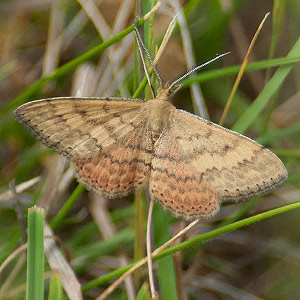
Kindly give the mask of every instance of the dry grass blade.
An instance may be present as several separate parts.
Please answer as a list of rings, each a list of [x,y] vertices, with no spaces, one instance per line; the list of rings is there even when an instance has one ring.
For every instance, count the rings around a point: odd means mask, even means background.
[[[155,289],[154,280],[153,268],[151,256],[151,227],[152,229],[151,222],[152,218],[154,201],[151,198],[148,211],[147,224],[146,244],[147,246],[147,255],[148,269],[150,288],[152,300],[153,298],[154,300],[157,295],[157,293]]]
[[[93,1],[79,0],[78,1],[87,14],[97,30],[99,34],[102,38],[104,40],[108,40],[112,35],[111,30],[110,30],[108,25],[99,10],[95,3]]]
[[[220,125],[224,125],[223,124],[228,112],[239,84],[242,77],[245,69],[248,62],[249,57],[251,53],[256,40],[260,32],[267,17],[268,17],[269,13],[267,13],[264,17],[259,26],[250,44],[242,64],[240,70],[238,74],[235,82],[233,86],[232,90],[228,99],[221,118],[219,122]]]
[[[175,15],[169,24],[169,25],[164,36],[161,44],[158,50],[154,60],[153,59],[153,64],[156,65],[161,57],[170,39],[176,25],[176,21],[177,15]]]
[[[103,300],[111,294],[118,286],[120,284],[124,281],[126,277],[133,273],[136,270],[148,262],[148,257],[144,257],[144,258],[135,264],[131,269],[126,272],[121,276],[103,292],[100,296],[95,299],[98,300]],[[169,246],[171,245],[179,238],[199,222],[199,220],[196,220],[192,222],[181,231],[178,233],[172,238],[167,242],[152,252],[151,256],[152,258],[154,257]]]
[[[54,157],[50,157],[50,160],[48,164],[47,163],[46,174],[47,174],[44,187],[42,194],[40,198],[39,205],[40,207],[44,208],[45,214],[46,215],[47,215],[50,208],[53,203],[56,199],[59,199],[59,195],[58,188],[60,185],[62,178],[67,162],[67,161],[64,157],[58,156],[52,156]]]
[[[111,221],[107,207],[106,199],[96,194],[91,192],[90,195],[90,211],[104,238],[104,239],[108,239],[112,238],[116,233],[116,229]],[[129,300],[134,300],[136,295],[135,288],[133,282],[132,276],[126,277],[125,283],[127,294]],[[128,265],[128,260],[126,256],[122,254],[119,258],[119,262],[121,267]]]
[[[62,41],[60,33],[63,28],[64,21],[64,17],[62,5],[62,1],[53,1],[51,9],[51,16],[48,35],[47,43],[45,52],[45,56],[43,62],[43,76],[48,76],[58,67],[59,63],[60,51],[61,51]]]
[[[1,283],[0,292],[0,299],[9,298],[10,296],[14,297],[19,295],[22,290],[23,293],[25,289],[25,285],[22,285],[17,288],[15,286],[15,281],[18,275],[24,266],[26,262],[26,253],[23,253],[17,262],[14,266],[12,271],[10,273],[6,278],[4,283]],[[27,249],[27,242],[26,245],[23,245],[20,247],[15,251],[14,250],[14,255],[18,255],[17,254],[22,252]],[[0,268],[1,268],[0,274],[9,262],[8,260],[15,258],[13,256],[11,259],[7,258],[6,262],[5,260],[5,266],[3,262]],[[12,289],[10,291],[8,290],[11,285]]]
[[[39,176],[37,177],[35,177],[16,186],[16,192],[19,194],[25,191],[33,186],[38,183],[41,179],[41,177]],[[11,190],[7,190],[7,191],[0,194],[0,202],[4,201],[8,201],[9,200],[14,196]]]
[[[70,300],[82,300],[83,298],[81,291],[81,286],[73,270],[64,257],[58,248],[56,244],[54,239],[47,238],[44,242],[45,248],[45,253],[47,257],[49,265],[50,265],[51,269],[58,273],[60,277],[63,287]],[[49,226],[46,223],[44,232],[45,236],[54,236]]]
[[[178,0],[170,0],[169,2],[175,10],[178,17],[177,18],[179,25],[182,39],[184,52],[186,59],[188,69],[192,68],[196,65],[193,51],[191,38],[181,5]],[[191,85],[191,89],[193,102],[195,107],[195,113],[208,120],[208,113],[206,109],[205,105],[199,85],[195,83]]]
[[[152,253],[146,255],[146,203],[142,188],[148,188],[165,209],[187,218],[186,211],[203,209],[210,216],[219,210],[219,183],[213,186],[211,195],[202,195],[206,185],[192,195],[203,204],[185,206],[193,187],[194,169],[203,181],[208,159],[212,175],[207,177],[210,185],[222,178],[248,177],[249,172],[240,172],[244,162],[257,160],[246,155],[228,172],[213,168],[247,151],[249,144],[231,142],[210,122],[201,123],[201,118],[196,118],[182,111],[194,111],[189,85],[197,81],[213,122],[220,119],[234,81],[249,45],[265,12],[273,10],[273,20],[276,21],[276,3],[265,0],[252,5],[250,1],[188,1],[183,3],[178,0],[173,1],[184,14],[173,18],[175,11],[169,0],[164,2],[161,9],[145,23],[143,19],[134,23],[144,25],[144,39],[157,67],[168,83],[188,69],[185,38],[190,39],[196,64],[225,51],[233,53],[223,61],[228,66],[223,69],[221,61],[182,83],[184,87],[172,100],[176,115],[171,126],[158,126],[166,135],[157,134],[166,146],[140,147],[135,142],[140,136],[142,142],[149,131],[141,133],[140,129],[147,128],[144,123],[133,126],[135,138],[127,138],[127,127],[151,114],[126,113],[125,118],[120,114],[131,98],[149,98],[145,78],[138,88],[138,69],[133,52],[133,35],[134,4],[143,3],[145,12],[155,2],[139,0],[109,1],[93,0],[97,8],[89,16],[78,2],[64,2],[61,11],[57,11],[60,1],[39,0],[34,6],[15,0],[1,6],[3,23],[0,29],[1,55],[3,66],[0,70],[1,109],[0,136],[0,266],[0,299],[24,299],[26,291],[26,260],[21,245],[21,233],[14,207],[13,193],[8,189],[8,183],[15,178],[17,195],[20,200],[22,215],[26,215],[26,208],[38,202],[48,210],[47,219],[51,225],[57,247],[53,247],[74,271],[75,286],[78,293],[73,298],[97,298],[112,283],[109,289],[115,291],[106,299],[125,298],[133,300],[145,295],[151,300],[150,286],[137,291],[148,279],[146,256],[153,262],[155,288],[162,299],[187,299],[200,296],[205,299],[230,297],[250,299],[300,299],[297,276],[300,266],[296,250],[300,246],[294,234],[299,230],[297,212],[282,213],[300,206],[298,202],[285,209],[286,204],[298,201],[299,197],[299,126],[297,122],[300,76],[298,63],[300,55],[300,24],[297,15],[300,3],[291,0],[280,13],[283,17],[277,32],[278,43],[272,47],[277,24],[265,23],[252,51],[225,121],[228,126],[238,132],[247,132],[263,146],[269,147],[283,161],[289,172],[287,184],[266,196],[254,198],[246,202],[227,205],[223,200],[221,212],[211,220],[203,219],[186,234],[153,258],[157,248],[187,225],[155,207],[153,221]],[[100,199],[80,185],[76,185],[74,170],[51,151],[47,150],[13,119],[12,109],[25,102],[44,98],[49,105],[57,95],[62,98],[54,112],[52,105],[36,115],[41,120],[33,125],[41,128],[47,140],[50,128],[59,139],[65,129],[73,138],[80,132],[85,133],[88,149],[100,141],[95,152],[113,154],[111,150],[101,150],[103,135],[108,143],[114,139],[119,155],[96,166],[96,171],[105,170],[107,176],[101,176],[101,183],[108,177],[113,189],[125,181],[115,181],[114,175],[141,169],[132,164],[131,159],[140,163],[140,154],[132,158],[133,146],[146,153],[158,150],[154,163],[162,173],[150,178],[148,183],[158,182],[155,190],[145,184],[135,194],[135,199],[142,198],[139,204],[132,202],[133,195],[114,199]],[[261,187],[256,178],[266,184],[265,169],[273,164],[262,158],[258,162],[255,180],[245,180],[247,190],[250,182]],[[182,157],[189,159],[195,151],[203,153],[204,160],[198,159],[184,173],[175,159]],[[104,98],[113,96],[123,99],[117,111],[109,110],[100,114],[104,104],[114,105],[114,101]],[[159,108],[148,121],[170,119]],[[90,100],[85,99],[82,110],[80,98],[97,97],[93,110],[85,109]],[[264,72],[280,65],[265,87]],[[44,274],[45,290],[49,290],[50,270]],[[94,168],[97,158],[90,166],[82,176],[88,180],[90,167]],[[103,42],[98,32],[106,32],[108,40]],[[75,105],[81,116],[72,120]],[[270,48],[274,49],[274,59],[267,59]],[[225,154],[217,158],[215,145]],[[92,184],[100,177],[93,171]],[[214,139],[216,129],[223,138]],[[64,145],[71,146],[67,139],[61,138]],[[266,153],[262,146],[254,153]],[[114,168],[120,161],[125,169]],[[255,233],[253,240],[246,235],[250,232]],[[148,106],[154,101],[140,101]],[[202,141],[204,151],[196,145]],[[165,173],[170,175],[169,181],[164,180]],[[168,25],[168,29],[159,48],[160,42]],[[152,84],[158,85],[152,71],[153,79]],[[273,117],[262,112],[266,108]],[[88,0],[79,0],[88,6]],[[276,241],[267,239],[276,235]],[[257,61],[252,69],[251,60]],[[59,268],[65,264],[58,260]],[[61,109],[62,102],[68,104]],[[108,126],[102,124],[109,119]],[[231,190],[240,189],[240,185]]]
[[[6,259],[2,264],[0,267],[0,275],[2,272],[9,263],[18,255],[27,249],[27,243],[26,243],[22,245],[12,252]]]

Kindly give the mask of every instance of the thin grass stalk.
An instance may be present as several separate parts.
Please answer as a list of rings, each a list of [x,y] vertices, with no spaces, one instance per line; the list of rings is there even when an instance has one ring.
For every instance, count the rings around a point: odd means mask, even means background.
[[[274,209],[268,211],[224,226],[220,228],[215,229],[206,233],[198,235],[190,240],[186,241],[174,246],[172,246],[153,257],[153,261],[175,253],[188,248],[193,247],[199,243],[204,243],[223,234],[242,228],[249,225],[272,217],[292,210],[300,208],[300,202],[287,205]],[[133,267],[133,266],[139,262],[135,262],[125,267],[115,270],[88,283],[83,286],[83,291],[86,291],[92,288],[100,285],[107,282],[116,277],[120,276]]]
[[[282,28],[285,17],[286,9],[285,10],[286,6],[285,0],[274,0],[272,16],[272,35],[271,44],[270,46],[268,58],[271,59],[274,57],[275,51]],[[270,70],[267,70],[265,79],[265,83],[269,80],[270,76]]]
[[[270,59],[274,57],[275,51],[278,41],[281,32],[286,10],[285,9],[285,0],[275,0],[274,3],[273,7],[272,22],[272,38],[270,47],[269,52],[269,56],[268,58]],[[278,101],[278,93],[275,94],[272,98],[267,108],[265,115],[265,121],[263,126],[262,135],[266,135],[267,134],[269,130],[271,114],[277,105]],[[266,73],[265,79],[265,83],[267,83],[270,77],[270,73],[271,71],[269,68]]]
[[[239,72],[233,86],[232,90],[230,94],[219,123],[222,126],[226,117],[228,113],[233,100],[242,77],[248,62],[249,57],[251,53],[257,38],[269,14],[268,12],[264,17],[259,26],[253,37],[249,46],[247,52],[243,61]]]
[[[134,196],[135,212],[134,224],[135,230],[134,254],[134,260],[138,260],[142,259],[145,255],[145,231],[144,227],[145,221],[145,201],[144,197],[145,193],[137,192],[136,192]],[[138,281],[141,274],[138,272],[139,273],[135,273],[135,279]]]
[[[182,7],[178,0],[170,0],[170,4],[172,5],[175,10],[177,14],[177,19],[180,30],[183,46],[184,52],[186,57],[186,61],[188,69],[192,69],[196,65],[195,62],[192,44],[191,37],[188,28],[186,20],[183,12]],[[204,118],[208,119],[208,112],[203,97],[202,92],[198,84],[194,84],[190,86],[191,90],[194,109],[195,113],[200,116]]]
[[[56,69],[50,76],[42,77],[31,85],[23,92],[17,96],[6,106],[0,111],[0,116],[9,111],[15,108],[20,105],[35,94],[39,92],[40,90],[46,83],[61,77],[67,74],[72,71],[80,64],[88,60],[106,49],[113,44],[119,41],[130,33],[134,30],[134,25],[132,25],[127,28],[109,40],[104,42],[81,55],[69,62]],[[146,22],[148,16],[135,22],[135,26],[138,27]]]
[[[161,297],[163,299],[168,299],[177,300],[178,298],[177,284],[175,270],[174,261],[172,256],[169,256],[157,261],[157,274],[160,291]],[[171,220],[170,216],[157,205],[155,205],[154,210],[153,217],[154,233],[154,237],[155,245],[156,249],[163,244],[171,239],[171,234],[170,229],[171,225],[170,220]]]
[[[235,124],[232,129],[237,132],[244,133],[250,125],[254,122],[265,106],[271,98],[279,89],[284,80],[291,70],[293,66],[286,65],[288,66],[281,66],[275,73],[271,79],[260,94],[256,99],[238,120]],[[299,38],[292,49],[289,53],[287,57],[294,57],[300,55],[300,38]]]

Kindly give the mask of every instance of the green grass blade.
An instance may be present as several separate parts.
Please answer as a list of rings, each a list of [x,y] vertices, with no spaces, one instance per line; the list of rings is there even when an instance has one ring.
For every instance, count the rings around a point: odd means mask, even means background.
[[[111,255],[120,249],[125,249],[133,245],[134,239],[134,231],[131,229],[125,229],[115,234],[111,239],[96,241],[87,245],[79,247],[73,250],[72,254],[78,258],[80,258],[80,262],[73,267],[74,271],[78,274],[82,272],[87,268],[88,268],[91,263],[99,260],[99,257],[107,255]]]
[[[104,240],[96,241],[94,243],[79,247],[78,248],[73,250],[74,255],[82,257],[87,257],[91,258],[95,257],[96,259],[109,253],[114,252],[121,247],[125,247],[126,244],[130,244],[133,242],[134,238],[134,231],[130,228],[121,231],[115,234],[112,238]]]
[[[54,229],[55,229],[66,215],[70,210],[71,209],[78,198],[83,192],[85,189],[83,185],[82,184],[78,184],[76,188],[73,192],[69,198],[65,203],[56,216],[55,216],[51,222],[51,228]]]
[[[188,248],[193,247],[199,243],[204,243],[223,234],[239,229],[246,226],[272,217],[295,209],[300,208],[300,202],[296,202],[298,203],[291,204],[274,209],[230,224],[224,226],[208,232],[197,236],[187,241],[181,243],[175,246],[173,246],[163,251],[159,254],[152,259],[154,260],[160,259],[166,256]],[[100,285],[109,281],[116,277],[120,276],[132,267],[136,262],[124,267],[118,269],[105,275],[98,278],[88,283],[83,286],[83,291],[86,291],[91,288]]]
[[[54,273],[51,277],[50,281],[50,285],[49,294],[48,300],[61,300],[62,298],[62,288],[61,284],[60,277],[57,273]]]
[[[232,129],[240,133],[244,133],[247,129],[256,119],[271,98],[278,90],[286,77],[292,69],[292,65],[285,65],[287,66],[282,66],[278,69],[262,91],[256,99],[245,112],[238,120],[235,124]],[[288,57],[294,57],[300,54],[300,37],[288,55]]]
[[[165,256],[165,255],[169,255],[181,250],[191,247],[198,243],[202,243],[212,239],[218,236],[241,228],[249,225],[263,220],[283,213],[295,209],[300,208],[300,202],[284,206],[262,213],[256,215],[230,224],[216,229],[206,233],[197,236],[193,238],[178,245],[169,248],[156,256],[155,259],[158,259]]]
[[[177,290],[177,286],[175,272],[173,257],[171,256],[167,256],[157,262],[157,272],[160,290],[161,295],[162,299],[178,299]],[[162,210],[162,208],[157,205],[154,206],[153,218],[155,247],[157,248],[166,242],[171,238],[170,227],[170,215],[166,212]]]
[[[55,79],[59,78],[75,69],[78,65],[90,59],[103,51],[113,44],[119,41],[130,33],[134,30],[134,26],[132,25],[127,28],[109,40],[93,48],[81,55],[69,62],[56,69],[50,76],[42,77],[31,85],[30,87],[16,97],[6,106],[0,111],[0,116],[7,112],[15,108],[24,102],[29,98],[36,93],[48,82]],[[145,19],[141,19],[134,23],[137,27],[145,23]]]
[[[28,240],[27,263],[27,279],[26,300],[44,300],[44,214],[43,209],[34,206],[28,210]]]
[[[260,137],[257,138],[256,141],[261,144],[266,144],[287,136],[298,134],[300,133],[300,125],[297,125],[293,126],[281,129],[273,132],[268,135]]]
[[[283,149],[278,148],[274,149],[271,149],[275,154],[279,156],[292,157],[300,158],[300,149]]]
[[[136,300],[150,300],[151,298],[149,292],[149,286],[145,283],[144,283],[141,288],[137,295]]]

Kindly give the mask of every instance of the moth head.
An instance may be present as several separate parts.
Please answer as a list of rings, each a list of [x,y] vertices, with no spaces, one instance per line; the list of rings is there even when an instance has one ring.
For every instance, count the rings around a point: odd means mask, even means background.
[[[174,92],[174,90],[170,88],[170,84],[168,83],[165,84],[165,85],[158,88],[157,93],[157,98],[161,100],[168,101],[170,102],[176,91],[176,89]]]

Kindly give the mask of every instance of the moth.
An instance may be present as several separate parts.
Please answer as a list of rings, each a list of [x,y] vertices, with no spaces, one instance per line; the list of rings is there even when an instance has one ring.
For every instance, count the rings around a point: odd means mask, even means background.
[[[269,150],[249,138],[182,110],[177,109],[171,104],[174,93],[174,83],[159,87],[157,96],[150,100],[113,98],[83,98],[71,97],[55,98],[33,101],[19,106],[15,111],[16,119],[31,131],[42,143],[68,158],[75,170],[76,176],[87,188],[109,198],[118,198],[143,189],[147,188],[152,199],[174,215],[188,220],[213,217],[219,210],[221,202],[237,202],[268,193],[284,182],[287,177],[287,170],[279,158]]]

